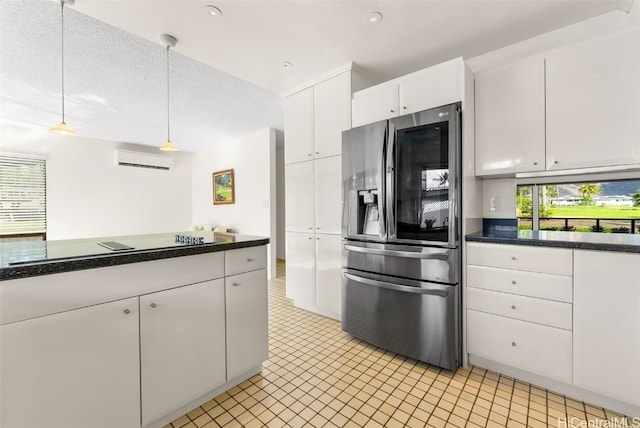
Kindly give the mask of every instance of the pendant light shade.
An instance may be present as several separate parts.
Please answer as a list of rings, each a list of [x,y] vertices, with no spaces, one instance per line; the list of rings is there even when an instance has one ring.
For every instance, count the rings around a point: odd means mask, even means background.
[[[62,117],[62,121],[57,125],[49,129],[49,132],[60,135],[71,136],[77,136],[76,132],[66,124],[65,117],[64,74],[64,4],[73,5],[74,0],[60,0],[61,8],[61,85]]]
[[[167,140],[160,148],[160,150],[165,151],[179,151],[178,147],[173,143],[171,142],[170,137],[170,87],[169,83],[170,79],[169,68],[169,49],[175,47],[177,43],[177,39],[171,35],[165,34],[160,35],[160,39],[166,47],[167,73]]]

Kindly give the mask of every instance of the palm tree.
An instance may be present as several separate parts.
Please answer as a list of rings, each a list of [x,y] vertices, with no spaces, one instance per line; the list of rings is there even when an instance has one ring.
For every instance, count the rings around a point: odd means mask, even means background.
[[[633,206],[636,207],[640,207],[640,188],[638,188],[635,193],[631,194],[631,196],[633,199]]]
[[[602,192],[600,185],[595,183],[584,183],[578,186],[578,191],[583,201],[583,205],[588,205],[592,202],[593,196]]]

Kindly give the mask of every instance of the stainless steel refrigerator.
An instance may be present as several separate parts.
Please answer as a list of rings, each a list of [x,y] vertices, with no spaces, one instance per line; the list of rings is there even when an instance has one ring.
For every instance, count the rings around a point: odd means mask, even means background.
[[[419,360],[453,370],[461,364],[460,276],[460,234],[461,104],[456,103],[356,128],[343,132],[342,150],[343,210],[342,232],[343,240],[342,323],[344,331],[375,345]]]

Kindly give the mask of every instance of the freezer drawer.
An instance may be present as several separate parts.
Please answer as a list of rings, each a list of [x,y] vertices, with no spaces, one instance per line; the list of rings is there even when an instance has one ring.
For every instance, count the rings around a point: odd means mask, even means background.
[[[342,327],[343,331],[377,346],[432,364],[449,369],[454,369],[460,365],[460,331],[458,309],[459,287],[420,281],[407,280],[381,275],[353,271],[345,269],[343,273],[342,288]]]
[[[389,275],[428,281],[442,282],[448,284],[456,284],[458,280],[458,249],[405,245],[372,243],[346,240],[343,243],[343,265],[345,269],[379,273],[383,275]]]

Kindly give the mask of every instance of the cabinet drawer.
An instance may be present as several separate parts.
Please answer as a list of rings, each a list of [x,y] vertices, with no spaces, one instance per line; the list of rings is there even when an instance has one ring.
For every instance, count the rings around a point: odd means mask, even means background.
[[[555,248],[497,244],[473,243],[467,243],[467,264],[526,271],[571,276],[573,271],[572,266],[572,250]]]
[[[256,270],[266,268],[267,263],[266,256],[266,246],[255,246],[257,247],[252,247],[228,251],[225,252],[225,275],[227,276]]]
[[[572,333],[569,331],[471,310],[467,310],[467,347],[469,353],[484,358],[556,380],[570,384],[572,380]]]
[[[25,278],[0,283],[0,324],[4,324],[131,297],[223,277],[224,273],[224,257],[221,251],[201,254],[91,269]]]
[[[567,330],[572,330],[572,304],[516,295],[484,290],[469,287],[467,290],[467,308],[512,318],[536,323]]]
[[[567,276],[555,275],[513,270],[471,265],[467,267],[467,286],[472,287],[489,290],[558,301],[568,303],[572,303],[572,276]]]

